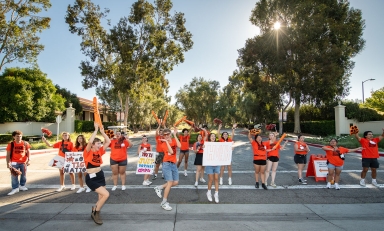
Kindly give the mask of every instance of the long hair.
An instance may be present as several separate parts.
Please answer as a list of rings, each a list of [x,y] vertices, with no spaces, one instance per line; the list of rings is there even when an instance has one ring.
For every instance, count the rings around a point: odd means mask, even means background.
[[[229,137],[229,136],[228,132],[223,132],[222,131],[221,138],[226,141],[227,141]],[[226,133],[228,135],[227,139],[224,138],[224,134]]]
[[[259,137],[260,136],[261,137],[259,134],[256,134],[255,137],[255,141],[258,145],[259,146],[263,145],[262,144],[262,140],[260,143],[257,141],[257,137]]]
[[[87,144],[85,139],[84,135],[79,135],[76,139],[75,146],[77,149],[81,146],[84,147],[86,147]],[[78,140],[79,137],[82,137],[82,141],[81,144]]]
[[[67,141],[70,142],[71,142],[70,132],[69,134],[69,132],[65,132],[65,131],[61,133],[61,135],[62,137],[65,133],[66,135],[67,133],[68,137]],[[63,142],[66,140],[62,139],[62,143]]]

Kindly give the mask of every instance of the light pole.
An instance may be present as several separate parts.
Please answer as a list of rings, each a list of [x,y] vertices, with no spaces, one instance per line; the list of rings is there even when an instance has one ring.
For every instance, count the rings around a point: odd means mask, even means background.
[[[375,80],[376,79],[368,79],[364,81],[362,81],[362,101],[364,104],[364,82],[371,81]]]

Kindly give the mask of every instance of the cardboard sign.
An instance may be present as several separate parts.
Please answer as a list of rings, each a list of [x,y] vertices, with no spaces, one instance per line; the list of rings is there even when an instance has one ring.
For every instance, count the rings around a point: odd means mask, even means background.
[[[315,177],[315,181],[326,181],[328,171],[327,164],[327,159],[323,156],[325,155],[318,154],[320,155],[312,155],[310,156],[310,160],[307,168],[306,177]]]
[[[75,173],[86,172],[86,168],[83,156],[83,152],[66,152],[65,155],[64,172],[65,173]]]
[[[203,164],[203,166],[222,166],[229,165],[231,164],[232,156],[232,150],[233,142],[204,142]]]
[[[52,158],[48,164],[48,166],[61,169],[62,168],[64,167],[64,158],[58,155],[56,155],[53,159]]]
[[[155,165],[155,161],[156,157],[158,154],[157,152],[153,152],[141,151],[139,154],[139,161],[138,159],[136,174],[153,174],[154,169]]]

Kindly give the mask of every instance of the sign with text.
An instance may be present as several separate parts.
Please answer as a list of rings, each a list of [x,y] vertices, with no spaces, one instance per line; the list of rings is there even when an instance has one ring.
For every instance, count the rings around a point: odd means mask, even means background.
[[[322,160],[314,160],[315,176],[318,177],[327,177],[328,171],[327,162],[326,158],[324,161],[324,159]]]
[[[155,163],[156,155],[158,155],[158,153],[157,152],[153,152],[141,151],[139,154],[139,161],[138,159],[136,174],[153,174]]]
[[[84,173],[86,172],[86,168],[83,156],[83,152],[66,152],[65,154],[64,173],[80,173],[80,172]]]
[[[233,142],[204,142],[203,164],[203,166],[220,166],[229,165],[231,164],[232,154],[232,150]]]

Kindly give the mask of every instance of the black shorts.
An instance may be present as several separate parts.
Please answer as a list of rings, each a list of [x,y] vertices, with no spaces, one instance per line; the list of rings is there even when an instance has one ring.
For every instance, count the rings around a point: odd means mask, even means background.
[[[203,154],[196,154],[196,159],[195,157],[194,165],[202,165],[203,163]]]
[[[294,157],[294,162],[297,164],[307,164],[307,155],[305,155],[295,154]]]
[[[377,159],[378,158],[362,158],[362,167],[373,168],[379,168],[379,163]]]
[[[161,164],[163,162],[164,152],[159,152],[157,156],[156,157],[155,164]]]
[[[110,159],[110,165],[126,166],[127,166],[127,159],[122,161],[116,161],[111,158]]]
[[[104,186],[106,186],[105,175],[104,177],[104,173],[102,170],[98,172],[95,177],[91,178],[90,177],[91,174],[86,174],[85,181],[87,186],[93,191],[94,191],[98,188]]]
[[[266,160],[253,160],[253,163],[256,165],[266,165]]]
[[[267,158],[269,161],[274,162],[279,162],[279,157],[275,156],[271,156]]]
[[[189,150],[180,150],[180,154],[189,154]]]

